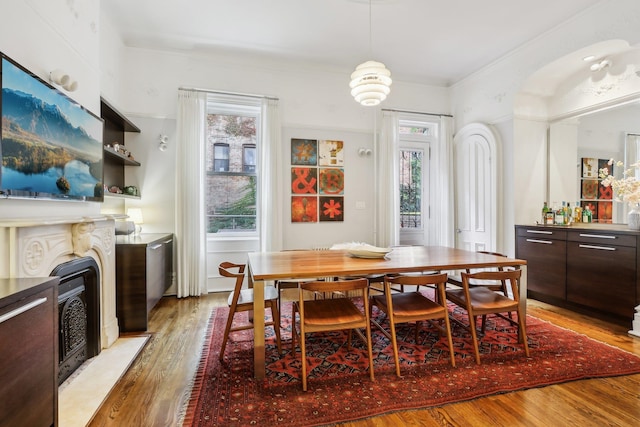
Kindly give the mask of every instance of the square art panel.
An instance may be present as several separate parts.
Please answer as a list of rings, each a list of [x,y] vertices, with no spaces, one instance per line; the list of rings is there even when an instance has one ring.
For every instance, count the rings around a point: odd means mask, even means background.
[[[344,160],[343,141],[331,140],[320,140],[318,149],[319,153],[319,166],[344,166]]]
[[[312,166],[317,166],[318,148],[317,140],[307,139],[300,139],[292,138],[291,143],[291,165]]]
[[[599,201],[597,205],[598,210],[597,217],[599,223],[612,223],[612,202]]]
[[[301,167],[291,167],[291,192],[294,194],[317,194],[318,191],[317,168]]]
[[[594,158],[582,158],[582,178],[598,178],[598,159]]]
[[[329,195],[344,195],[344,169],[332,168],[319,168],[319,193]]]
[[[314,196],[307,197],[303,196],[291,196],[291,222],[318,222],[318,205],[317,207],[318,197]]]
[[[320,196],[319,199],[320,216],[319,214],[320,221],[344,221],[344,197],[336,197]]]
[[[598,180],[594,179],[586,179],[582,181],[582,190],[581,188],[582,195],[581,199],[586,199],[593,200],[597,199],[598,193],[598,189],[599,185]]]

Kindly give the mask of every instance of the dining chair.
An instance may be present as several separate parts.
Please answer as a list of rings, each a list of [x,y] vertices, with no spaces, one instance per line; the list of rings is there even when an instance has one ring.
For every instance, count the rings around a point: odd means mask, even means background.
[[[306,335],[318,332],[347,331],[347,349],[351,351],[351,336],[353,330],[366,343],[368,354],[370,379],[374,381],[374,374],[369,309],[368,280],[362,279],[326,281],[316,281],[300,283],[298,300],[292,304],[292,352],[296,347],[296,338],[300,341],[302,363],[301,364],[301,377],[303,391],[307,391],[307,358]],[[330,293],[334,296],[329,299],[306,299],[307,292],[325,292]],[[363,304],[363,309],[359,308],[348,295],[356,290],[360,294]],[[360,329],[366,330],[364,335]],[[295,313],[298,313],[298,320]]]
[[[473,281],[470,280],[469,285],[470,287],[481,286],[496,292],[500,292],[505,296],[509,296],[507,285],[505,281],[490,281],[486,280],[482,281],[481,280]],[[473,269],[469,268],[465,269],[466,273],[470,273],[482,271],[503,271],[505,267],[497,267],[493,268],[489,268]],[[451,284],[461,287],[461,279],[450,276],[448,281]],[[501,253],[489,251],[477,251],[477,253],[486,254],[503,257],[507,257],[508,256]],[[482,317],[482,325],[481,330],[483,334],[486,329],[486,315]],[[509,313],[507,317],[511,318],[513,314]]]
[[[386,337],[391,340],[393,349],[396,372],[397,376],[401,376],[396,330],[396,325],[401,323],[416,322],[415,331],[415,339],[417,344],[420,330],[420,322],[438,320],[443,321],[444,327],[439,323],[431,322],[439,331],[447,337],[451,365],[455,367],[455,357],[445,294],[447,279],[447,273],[439,274],[405,275],[386,276],[384,282],[385,289],[383,294],[371,296],[370,311],[374,305],[385,313],[390,327],[390,332],[385,329],[378,321],[372,318],[372,323],[379,328]],[[421,286],[435,287],[438,302],[431,300],[418,291]],[[415,291],[391,294],[393,285],[406,286],[415,286]]]
[[[523,343],[526,356],[529,357],[529,351],[526,332],[526,319],[520,305],[519,288],[522,270],[486,271],[471,273],[461,272],[462,282],[462,287],[455,289],[446,289],[446,295],[447,299],[466,310],[469,322],[467,326],[471,333],[474,348],[476,363],[480,364],[480,357],[477,332],[477,317],[490,314],[499,315],[503,313],[517,312],[517,321],[512,318],[501,316],[506,320],[518,327],[518,333],[519,341]],[[484,280],[503,281],[510,284],[512,297],[502,295],[483,286],[470,287],[470,282],[476,280]]]
[[[220,360],[223,360],[225,350],[228,339],[231,332],[253,329],[253,325],[251,322],[232,327],[234,319],[236,313],[253,310],[254,296],[253,289],[242,289],[245,276],[245,264],[237,264],[230,262],[223,262],[219,264],[219,274],[224,277],[235,278],[236,281],[233,292],[229,295],[228,302],[229,310],[222,343],[219,355]],[[274,287],[267,285],[264,289],[264,295],[265,309],[270,307],[272,320],[265,323],[265,326],[272,326],[275,332],[278,351],[281,354],[280,316],[277,303],[278,295]]]

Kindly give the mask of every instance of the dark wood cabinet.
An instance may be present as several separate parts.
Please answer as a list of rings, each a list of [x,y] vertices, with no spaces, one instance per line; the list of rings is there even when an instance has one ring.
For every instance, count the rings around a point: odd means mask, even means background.
[[[567,249],[567,301],[616,315],[632,319],[636,302],[636,237],[632,236],[609,233],[577,232],[570,232],[568,236]]]
[[[59,279],[55,277],[0,280],[0,426],[55,426],[58,421],[58,342],[57,338],[58,320],[58,305],[57,300]]]
[[[117,236],[116,241],[116,311],[121,332],[144,331],[148,329],[148,314],[162,297],[172,282],[173,270],[173,234],[142,234],[138,236]]]
[[[547,230],[532,228],[519,228],[517,234],[516,257],[527,260],[527,290],[531,295],[540,294],[562,300],[566,299],[566,230]]]
[[[527,288],[529,297],[568,308],[594,315],[599,315],[626,325],[630,324],[634,316],[634,309],[640,302],[640,276],[637,247],[640,233],[624,229],[625,225],[595,224],[585,224],[581,226],[560,227],[548,226],[516,226],[516,257],[527,260],[528,268]]]

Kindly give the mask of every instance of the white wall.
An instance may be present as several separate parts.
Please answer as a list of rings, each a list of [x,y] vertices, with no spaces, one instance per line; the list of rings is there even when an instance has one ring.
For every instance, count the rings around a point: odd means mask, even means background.
[[[80,2],[71,2],[64,0],[3,0],[2,5],[3,22],[0,26],[0,50],[45,81],[49,81],[49,73],[55,69],[63,69],[79,82],[78,90],[67,94],[95,114],[100,116],[99,91],[99,0],[88,0]],[[50,216],[55,217],[79,215],[99,215],[100,203],[70,202],[10,199],[0,199],[0,219]]]

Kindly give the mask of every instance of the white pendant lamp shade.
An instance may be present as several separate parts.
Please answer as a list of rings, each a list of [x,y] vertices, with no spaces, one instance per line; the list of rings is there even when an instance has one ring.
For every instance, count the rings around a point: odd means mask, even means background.
[[[376,61],[367,61],[357,66],[355,70],[351,75],[351,80],[350,84],[351,90],[351,94],[357,102],[365,106],[376,106],[385,99],[390,92],[390,86],[392,83],[391,74],[384,64]]]

